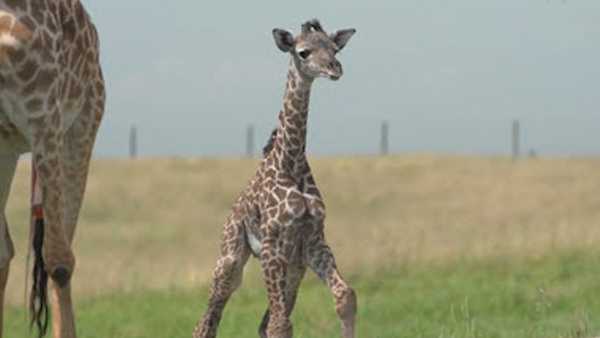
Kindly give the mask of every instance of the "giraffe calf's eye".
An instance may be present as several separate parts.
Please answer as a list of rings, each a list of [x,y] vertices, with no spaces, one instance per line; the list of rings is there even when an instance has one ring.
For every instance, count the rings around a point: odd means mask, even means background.
[[[303,59],[305,59],[309,57],[311,53],[311,51],[309,50],[302,50],[298,52],[299,56]]]

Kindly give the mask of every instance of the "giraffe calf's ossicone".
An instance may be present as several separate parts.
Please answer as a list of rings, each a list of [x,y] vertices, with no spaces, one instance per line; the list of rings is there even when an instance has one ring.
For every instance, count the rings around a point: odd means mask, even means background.
[[[264,280],[267,288],[269,304],[259,327],[259,335],[263,338],[291,338],[294,333],[290,317],[295,304],[299,286],[307,268],[311,268],[330,288],[335,300],[335,309],[341,321],[343,338],[354,338],[354,326],[356,310],[356,295],[338,271],[333,254],[324,237],[325,206],[305,155],[309,99],[313,81],[320,77],[338,80],[343,73],[341,64],[335,56],[347,43],[356,30],[348,29],[328,35],[316,18],[303,24],[300,34],[296,37],[283,29],[274,29],[272,33],[278,49],[291,55],[282,111],[279,115],[279,125],[273,133],[263,151],[264,157],[255,176],[239,196],[224,227],[221,251],[214,274],[208,308],[193,332],[193,338],[215,338],[225,304],[239,285],[244,265],[251,253],[260,259]]]

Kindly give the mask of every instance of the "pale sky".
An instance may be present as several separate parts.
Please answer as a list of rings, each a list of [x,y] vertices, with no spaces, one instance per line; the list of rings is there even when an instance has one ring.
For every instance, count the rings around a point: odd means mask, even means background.
[[[474,0],[296,1],[102,0],[83,0],[98,26],[101,37],[102,57],[108,92],[108,105],[96,148],[96,156],[123,156],[127,154],[128,129],[132,123],[139,127],[141,156],[233,156],[243,154],[246,125],[255,124],[257,148],[261,147],[276,122],[281,103],[289,56],[280,52],[274,45],[270,31],[276,27],[298,32],[301,22],[314,17],[319,18],[326,30],[355,27],[358,31],[339,57],[346,73],[338,83],[320,79],[314,84],[309,122],[308,152],[320,155],[377,153],[380,122],[387,119],[391,126],[391,151],[401,153],[428,152],[470,154],[508,154],[511,121],[518,118],[522,123],[524,150],[533,148],[541,155],[600,155],[600,0]]]

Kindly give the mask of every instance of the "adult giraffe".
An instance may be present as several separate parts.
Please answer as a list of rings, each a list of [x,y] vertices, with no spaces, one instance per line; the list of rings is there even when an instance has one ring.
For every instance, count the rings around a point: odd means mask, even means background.
[[[14,252],[5,215],[6,202],[19,155],[28,152],[32,152],[33,172],[35,177],[34,194],[39,205],[34,207],[35,224],[31,235],[35,258],[33,284],[30,305],[32,313],[32,323],[36,324],[40,337],[46,334],[48,323],[46,286],[50,275],[52,287],[53,333],[55,338],[76,338],[75,324],[71,298],[70,283],[75,266],[75,259],[71,246],[86,184],[89,163],[95,138],[104,111],[105,91],[99,59],[98,34],[88,15],[79,0],[0,0],[0,334],[1,338],[5,288],[9,271],[9,264]]]
[[[335,299],[337,313],[342,323],[342,337],[354,338],[355,317],[357,306],[356,294],[338,271],[332,251],[325,240],[324,231],[325,206],[305,155],[309,101],[313,81],[320,76],[337,81],[342,75],[342,66],[335,55],[343,49],[354,33],[355,29],[344,29],[328,35],[316,19],[303,23],[300,35],[295,37],[285,30],[274,29],[273,34],[277,47],[291,56],[282,110],[279,116],[279,126],[272,134],[268,144],[263,151],[265,156],[255,176],[234,204],[231,214],[225,224],[220,256],[215,269],[208,308],[193,332],[193,338],[214,338],[226,303],[241,281],[244,266],[251,253],[260,259],[268,294],[269,304],[258,331],[262,338],[292,338],[293,332],[290,317],[295,304],[298,289],[308,266],[328,285]]]

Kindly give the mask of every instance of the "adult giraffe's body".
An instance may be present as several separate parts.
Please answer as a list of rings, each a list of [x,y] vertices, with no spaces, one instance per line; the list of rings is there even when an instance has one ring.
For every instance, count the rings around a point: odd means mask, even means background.
[[[330,287],[335,299],[337,312],[342,322],[342,337],[354,338],[354,325],[356,309],[356,294],[338,272],[333,254],[324,237],[325,206],[310,169],[305,152],[309,101],[312,84],[317,77],[326,77],[337,81],[342,75],[342,66],[334,55],[346,45],[355,29],[340,30],[328,36],[316,19],[302,24],[302,33],[294,38],[289,32],[278,29],[272,31],[279,50],[292,54],[282,110],[279,116],[280,123],[264,150],[264,157],[255,176],[234,204],[232,212],[225,225],[220,255],[215,270],[208,308],[193,332],[193,338],[214,338],[226,302],[241,282],[243,268],[251,253],[260,258],[268,293],[269,305],[259,329],[260,336],[264,338],[291,338],[293,333],[290,318],[296,299],[298,288],[307,268],[311,268]]]
[[[42,245],[35,248],[39,270],[34,284],[39,287],[32,293],[33,319],[40,330],[40,336],[45,333],[44,310],[46,297],[43,285],[49,274],[52,286],[53,331],[55,338],[71,338],[76,336],[70,289],[70,282],[75,266],[75,259],[71,246],[86,184],[89,163],[95,138],[104,111],[105,91],[99,59],[97,31],[79,0],[0,0],[0,338],[2,335],[3,302],[10,261],[14,252],[5,215],[5,208],[18,157],[23,153],[31,152],[34,170],[37,174],[38,187],[43,196],[41,202],[44,218]],[[39,236],[42,229],[38,228],[32,237]]]

